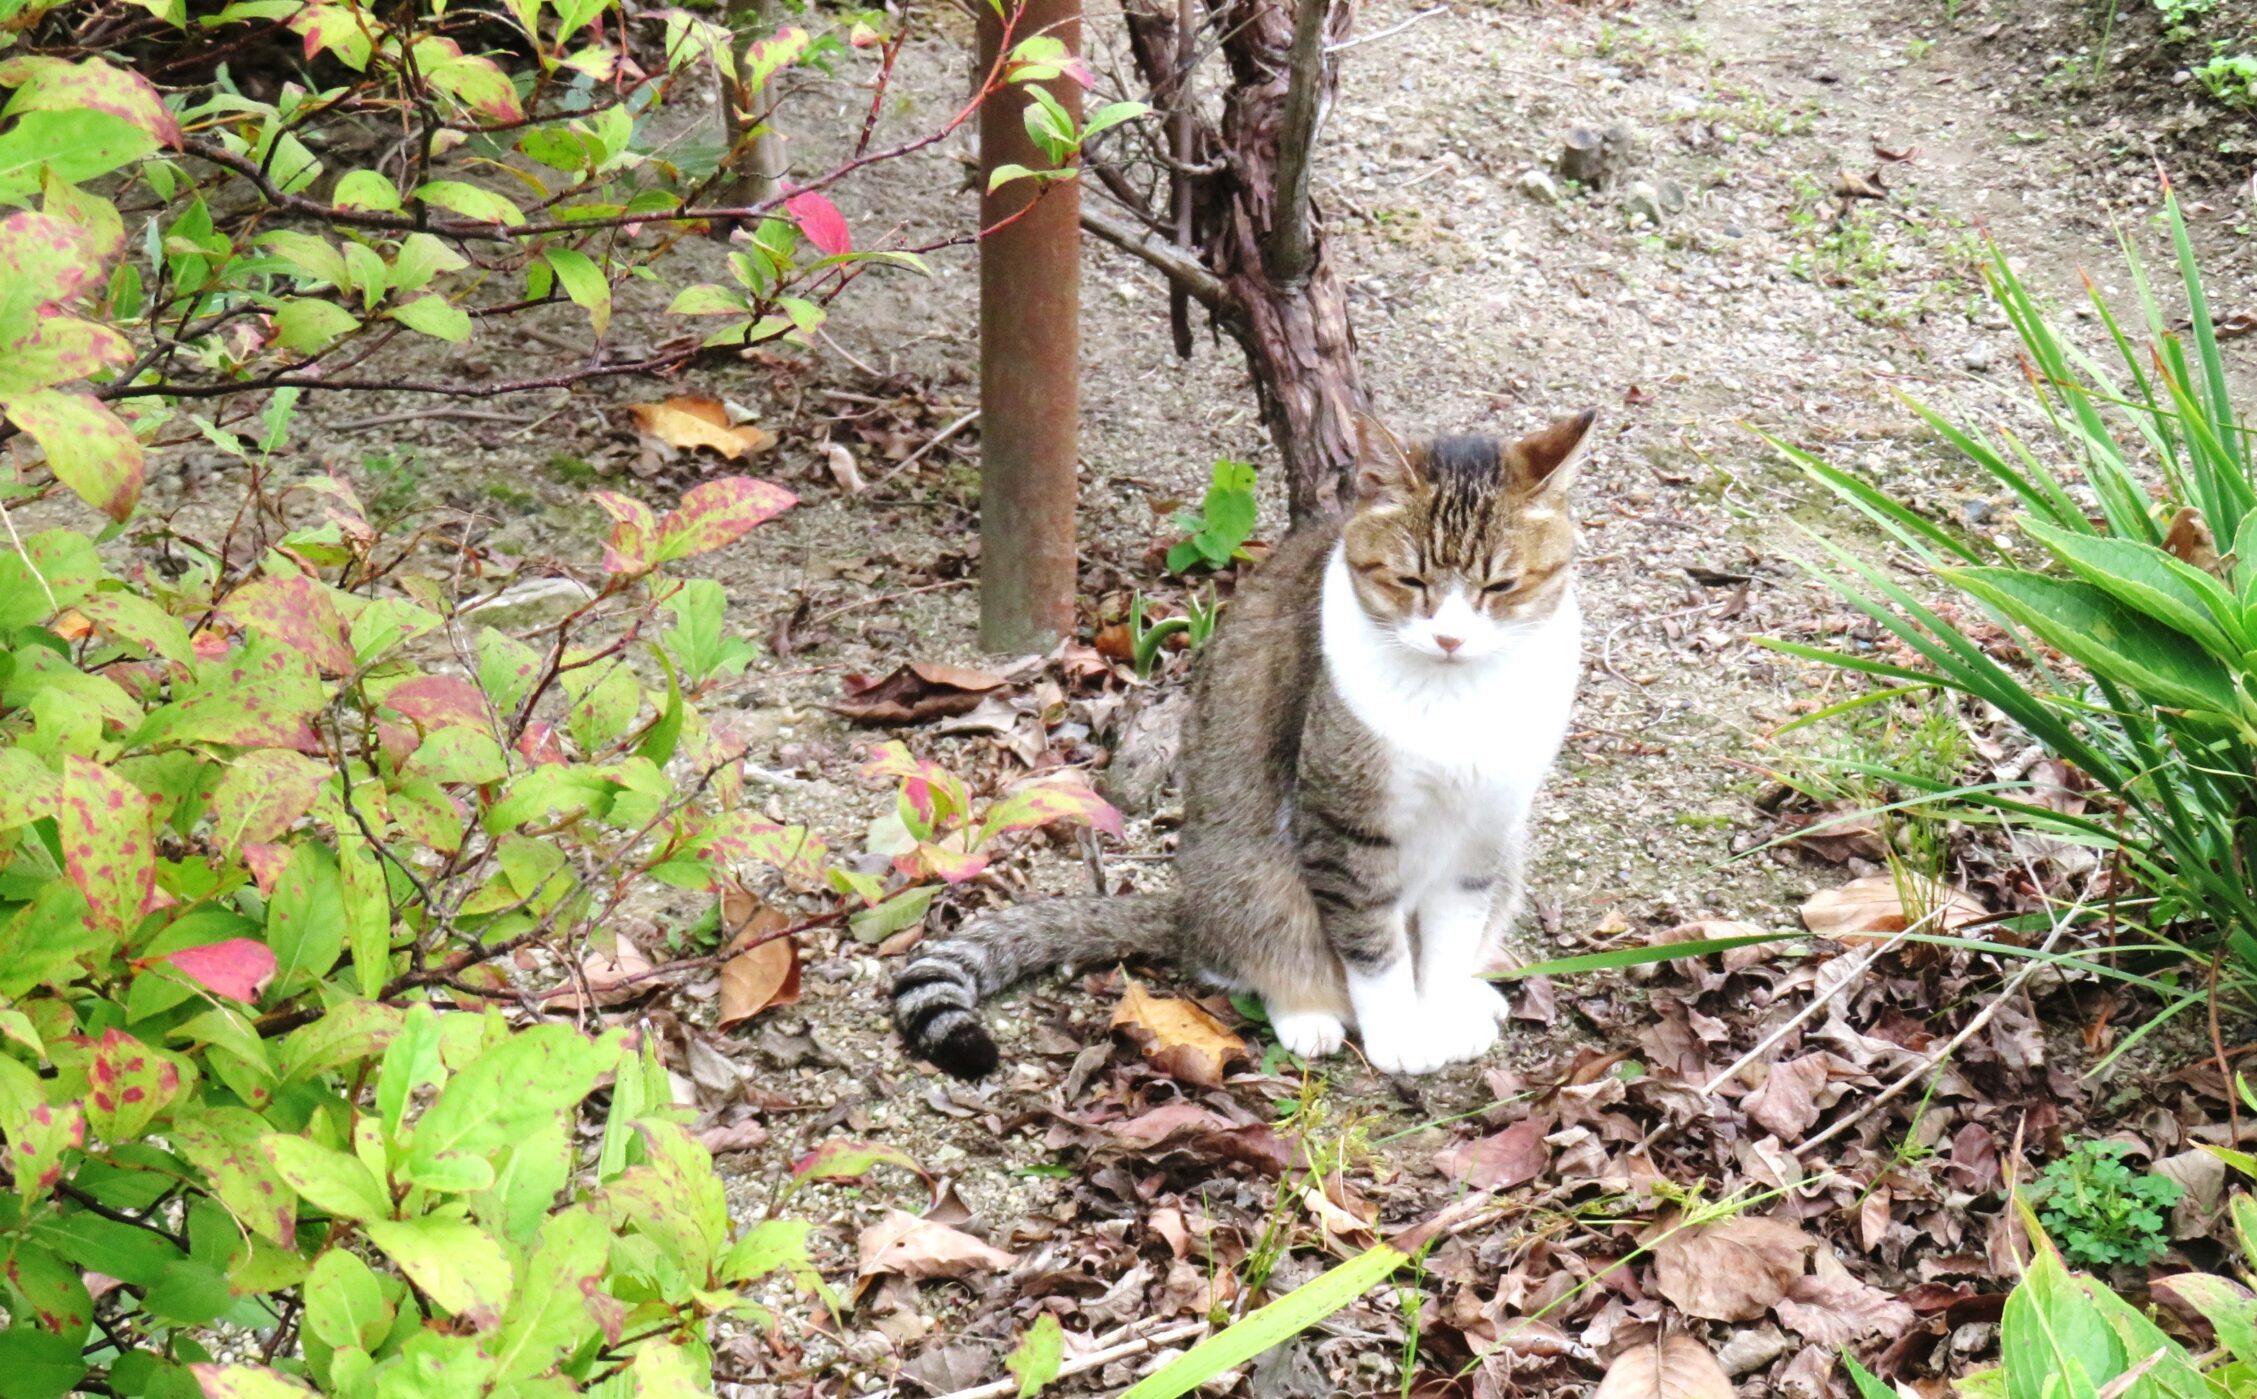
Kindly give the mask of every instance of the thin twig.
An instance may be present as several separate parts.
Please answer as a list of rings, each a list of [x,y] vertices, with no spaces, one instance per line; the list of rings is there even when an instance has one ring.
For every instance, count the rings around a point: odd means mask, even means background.
[[[1322,51],[1328,56],[1365,44],[1389,38],[1427,20],[1448,12],[1447,5],[1436,5],[1382,30],[1326,45]]]
[[[947,589],[969,586],[976,580],[966,578],[946,580],[890,593],[876,595],[856,600],[812,617],[805,625],[807,629],[846,613],[867,607],[880,605],[920,594]]]
[[[435,418],[493,422],[522,426],[534,421],[521,416],[470,408],[442,407],[396,411],[329,424],[329,430],[339,432],[356,431],[395,423]]]
[[[980,418],[982,410],[974,408],[942,428],[938,433],[878,478],[873,484],[881,486],[895,478],[932,451],[948,441]]]

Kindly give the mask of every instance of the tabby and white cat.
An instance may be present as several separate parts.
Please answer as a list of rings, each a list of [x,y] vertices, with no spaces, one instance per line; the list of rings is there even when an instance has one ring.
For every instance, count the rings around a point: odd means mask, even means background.
[[[1513,442],[1450,436],[1405,449],[1382,432],[1366,433],[1358,507],[1344,524],[1293,532],[1237,593],[1198,662],[1192,717],[1183,740],[1185,811],[1174,893],[1036,901],[1006,909],[916,953],[892,984],[894,1019],[911,1051],[954,1075],[974,1079],[994,1070],[999,1052],[974,1007],[1027,974],[1053,965],[1152,956],[1262,998],[1278,1041],[1306,1057],[1333,1053],[1355,1027],[1369,1063],[1387,1073],[1420,1073],[1479,1056],[1495,1044],[1506,1002],[1478,973],[1519,903],[1524,839],[1532,801],[1563,740],[1580,667],[1580,618],[1571,574],[1577,533],[1567,498],[1595,416],[1588,411]]]

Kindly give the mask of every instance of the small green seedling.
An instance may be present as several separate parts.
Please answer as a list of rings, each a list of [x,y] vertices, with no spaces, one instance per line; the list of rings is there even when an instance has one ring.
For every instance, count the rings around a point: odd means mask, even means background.
[[[1199,509],[1179,512],[1176,522],[1190,534],[1170,548],[1165,563],[1170,572],[1185,573],[1200,567],[1218,571],[1236,560],[1249,558],[1243,546],[1252,536],[1256,525],[1255,468],[1247,463],[1219,459],[1213,466],[1210,483]]]

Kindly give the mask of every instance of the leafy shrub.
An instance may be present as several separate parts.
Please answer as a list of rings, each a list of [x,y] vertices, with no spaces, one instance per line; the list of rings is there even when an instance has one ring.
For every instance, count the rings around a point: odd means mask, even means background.
[[[2126,1143],[2090,1139],[2076,1142],[2066,1155],[2048,1164],[2034,1191],[2040,1217],[2069,1261],[2089,1267],[2144,1265],[2161,1256],[2170,1247],[2166,1229],[2171,1208],[2185,1195],[2182,1186],[2155,1171],[2136,1172],[2124,1161],[2131,1149]]]
[[[936,127],[881,147],[872,142],[911,14],[810,11],[770,33],[742,34],[684,8],[629,13],[602,0],[519,0],[469,15],[438,0],[380,7],[365,0],[240,0],[189,19],[183,0],[155,0],[129,25],[103,4],[31,0],[9,6],[0,34],[0,205],[17,210],[0,219],[0,341],[12,349],[0,372],[0,437],[30,436],[59,481],[118,521],[128,518],[143,482],[143,445],[174,408],[286,388],[467,393],[486,398],[617,376],[661,374],[768,343],[807,343],[843,291],[872,269],[924,270],[921,254],[946,243],[857,247],[850,223],[824,191],[872,166],[926,149],[962,127],[1004,86],[1057,76],[1076,63],[1052,35],[1016,35],[1019,9],[1001,6],[1005,56]],[[864,63],[875,95],[840,163],[750,200],[715,196],[779,120],[793,69],[829,71]],[[386,349],[424,339],[460,344],[532,311],[560,305],[585,315],[595,350],[550,370],[470,384],[379,371]],[[683,331],[622,359],[604,347],[622,288],[639,280],[668,288]],[[665,257],[687,234],[733,230],[726,281],[670,288]],[[701,97],[719,81],[733,129],[729,145],[686,143],[664,109],[683,94]],[[1044,106],[1061,178],[1072,177],[1084,139],[1143,113],[1139,104],[1111,104],[1082,127]],[[284,70],[275,81],[237,82],[233,65]]]
[[[1176,523],[1190,534],[1170,548],[1165,563],[1170,572],[1185,573],[1200,567],[1212,570],[1226,568],[1233,560],[1247,558],[1243,547],[1252,536],[1256,525],[1255,468],[1246,463],[1218,459],[1213,465],[1210,482],[1199,509],[1179,512]]]
[[[9,1399],[51,1399],[67,1391],[257,1399],[293,1392],[423,1395],[442,1373],[462,1392],[563,1393],[617,1374],[679,1392],[702,1385],[708,1320],[760,1314],[744,1289],[779,1268],[814,1286],[801,1225],[773,1220],[733,1239],[719,1181],[675,1108],[653,1044],[549,1022],[513,1030],[501,959],[542,954],[567,967],[633,891],[672,887],[699,896],[767,861],[789,877],[789,835],[738,805],[737,745],[695,703],[742,660],[742,643],[721,635],[719,588],[672,578],[674,562],[726,545],[794,503],[782,488],[741,476],[702,483],[663,516],[626,497],[598,496],[615,520],[599,588],[560,620],[510,636],[388,549],[344,480],[312,475],[260,499],[234,552],[152,525],[183,570],[118,577],[84,533],[46,529],[0,556],[0,1110],[13,1190],[0,1204],[11,1322],[0,1338]],[[271,1367],[210,1364],[204,1330],[220,1323],[266,1332]],[[584,1153],[574,1127],[605,1082],[600,1145]],[[288,430],[288,398],[269,424],[269,448]],[[117,1280],[97,1298],[85,1277]]]
[[[2011,490],[2024,508],[2017,525],[2043,556],[1942,528],[1863,480],[1788,446],[1780,450],[1887,530],[1972,608],[1932,606],[1876,566],[1834,549],[1841,572],[1821,576],[1902,646],[1897,658],[1769,642],[1774,648],[1881,677],[1893,686],[1950,690],[1990,704],[2098,787],[2092,811],[2058,812],[2039,792],[2007,783],[1962,787],[1910,772],[1876,773],[1925,802],[1947,804],[2113,853],[2145,898],[2120,889],[2106,912],[2126,934],[2119,950],[2176,959],[2226,945],[2228,986],[2248,990],[2257,976],[2257,645],[2249,627],[2257,594],[2257,478],[2246,433],[2234,414],[2207,298],[2176,200],[2166,205],[2192,330],[2177,333],[2127,242],[2126,252],[2147,327],[2144,343],[2131,337],[2095,291],[2092,304],[2117,353],[2122,377],[2064,342],[1995,248],[1988,272],[1993,293],[2021,336],[2036,400],[2076,470],[2057,469],[2009,434],[2001,443],[1915,403],[1914,410],[1969,460]],[[2182,1011],[2202,994],[2095,961],[2088,968],[2133,980]],[[2019,654],[1999,659],[2001,638]]]

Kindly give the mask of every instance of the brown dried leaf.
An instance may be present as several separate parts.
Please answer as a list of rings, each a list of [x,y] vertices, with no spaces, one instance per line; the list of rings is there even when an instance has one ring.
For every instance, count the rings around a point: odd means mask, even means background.
[[[858,1243],[858,1276],[866,1278],[892,1273],[913,1280],[959,1278],[975,1272],[1006,1270],[1016,1265],[1019,1259],[959,1230],[894,1209],[861,1233]]]
[[[1796,1226],[1770,1218],[1744,1215],[1690,1228],[1675,1228],[1675,1218],[1664,1221],[1665,1231],[1654,1246],[1653,1288],[1687,1315],[1719,1321],[1751,1321],[1761,1317],[1803,1273],[1805,1260],[1814,1242]]]
[[[745,948],[722,964],[720,972],[720,1006],[715,1028],[728,1031],[768,1008],[796,1003],[800,998],[800,963],[795,939],[770,936],[790,924],[788,914],[764,905],[743,889],[729,888],[722,895],[723,926],[741,929],[730,946]]]
[[[1782,1323],[1814,1344],[1837,1348],[1859,1338],[1880,1334],[1896,1335],[1910,1329],[1918,1320],[1912,1308],[1879,1289],[1842,1273],[1829,1276],[1813,1275],[1796,1278],[1775,1308]]]
[[[1710,1351],[1693,1337],[1680,1333],[1629,1348],[1616,1357],[1590,1399],[1733,1399],[1734,1389],[1728,1376]]]
[[[1509,1188],[1536,1178],[1550,1161],[1550,1145],[1544,1140],[1551,1127],[1549,1118],[1531,1118],[1513,1124],[1502,1131],[1474,1141],[1456,1143],[1436,1154],[1435,1165],[1444,1175],[1477,1190]]]
[[[616,1005],[655,990],[655,982],[636,979],[653,970],[654,965],[632,941],[622,936],[616,938],[612,952],[608,955],[591,951],[582,958],[579,975],[570,979],[553,993],[549,1003],[560,1009],[584,1009],[587,998],[581,993],[584,987],[598,1006]]]
[[[1762,1086],[1741,1104],[1751,1120],[1788,1141],[1797,1140],[1815,1124],[1823,1108],[1819,1097],[1830,1079],[1830,1056],[1822,1052],[1770,1065]]]
[[[854,723],[878,725],[900,725],[965,714],[977,708],[985,695],[1009,685],[1007,678],[984,671],[935,663],[909,663],[875,682],[859,676],[848,677],[846,696],[828,707]]]
[[[659,403],[629,405],[641,431],[672,447],[686,451],[706,446],[733,460],[766,452],[776,446],[775,434],[753,425],[731,425],[726,407],[718,400],[683,395]]]
[[[1182,1081],[1219,1087],[1225,1066],[1248,1055],[1246,1043],[1209,1012],[1191,1000],[1151,996],[1135,978],[1127,978],[1124,996],[1111,1022],[1115,1029],[1126,1029],[1150,1061],[1163,1072]]]
[[[1856,879],[1836,889],[1821,891],[1806,902],[1800,912],[1805,925],[1814,934],[1839,940],[1901,932],[1918,919],[1928,918],[1922,930],[1936,934],[1951,931],[1987,916],[1986,909],[1966,891],[1919,876],[1907,876],[1902,891],[1895,875],[1877,874]]]

